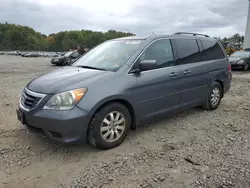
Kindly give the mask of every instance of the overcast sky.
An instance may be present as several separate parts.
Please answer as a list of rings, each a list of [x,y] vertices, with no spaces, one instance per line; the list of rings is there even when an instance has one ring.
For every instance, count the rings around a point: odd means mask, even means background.
[[[104,31],[111,29],[134,33],[137,35],[147,36],[153,33],[165,33],[167,34],[179,31],[198,32],[204,33],[218,37],[230,36],[236,33],[244,34],[245,29],[248,5],[248,0],[123,0],[125,1],[117,0],[0,0],[0,22],[6,22],[30,26],[36,30],[45,34],[48,34],[64,30],[75,30],[86,29]]]

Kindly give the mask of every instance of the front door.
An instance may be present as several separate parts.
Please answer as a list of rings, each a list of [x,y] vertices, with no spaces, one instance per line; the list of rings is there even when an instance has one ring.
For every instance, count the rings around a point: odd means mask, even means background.
[[[162,115],[168,112],[179,109],[180,95],[179,70],[178,66],[176,66],[173,54],[171,43],[169,39],[158,39],[150,44],[141,55],[138,59],[136,63],[138,63],[143,60],[156,60],[157,64],[157,68],[152,70],[143,71],[138,75],[133,75],[137,77],[138,87],[138,91],[137,100],[139,104],[139,121],[147,121],[155,116]]]

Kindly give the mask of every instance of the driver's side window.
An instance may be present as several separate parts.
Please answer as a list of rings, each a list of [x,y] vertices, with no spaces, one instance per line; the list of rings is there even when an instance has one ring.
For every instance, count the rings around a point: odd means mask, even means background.
[[[138,64],[140,61],[147,60],[156,60],[157,64],[157,68],[161,68],[173,66],[175,65],[175,63],[173,55],[172,47],[169,39],[161,39],[155,41],[147,47],[145,51],[142,53],[137,62]]]

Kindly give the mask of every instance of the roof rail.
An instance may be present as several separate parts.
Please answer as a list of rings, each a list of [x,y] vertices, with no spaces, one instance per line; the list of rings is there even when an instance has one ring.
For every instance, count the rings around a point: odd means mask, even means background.
[[[210,38],[210,36],[203,34],[196,33],[182,32],[176,32],[178,33],[174,33],[174,35],[178,35],[187,34],[195,36],[202,36]]]

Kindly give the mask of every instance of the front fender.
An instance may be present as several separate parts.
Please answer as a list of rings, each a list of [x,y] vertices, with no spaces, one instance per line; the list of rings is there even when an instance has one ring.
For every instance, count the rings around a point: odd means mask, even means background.
[[[89,115],[90,121],[91,119],[97,111],[99,109],[106,104],[117,101],[120,102],[125,103],[125,104],[129,109],[127,110],[129,110],[131,114],[133,114],[134,123],[137,125],[138,124],[137,120],[136,116],[137,118],[137,111],[135,106],[134,106],[132,101],[128,100],[125,96],[121,95],[112,95],[114,96],[110,96],[105,98],[101,100],[92,107],[89,111]],[[86,110],[85,108],[84,110]],[[131,111],[132,109],[132,113]]]
[[[125,97],[121,95],[112,95],[114,96],[110,96],[103,99],[96,104],[90,111],[91,113],[95,113],[97,110],[98,109],[105,104],[109,103],[109,102],[122,100],[127,102],[134,108],[132,105],[132,102],[127,100],[126,98],[125,100]]]

